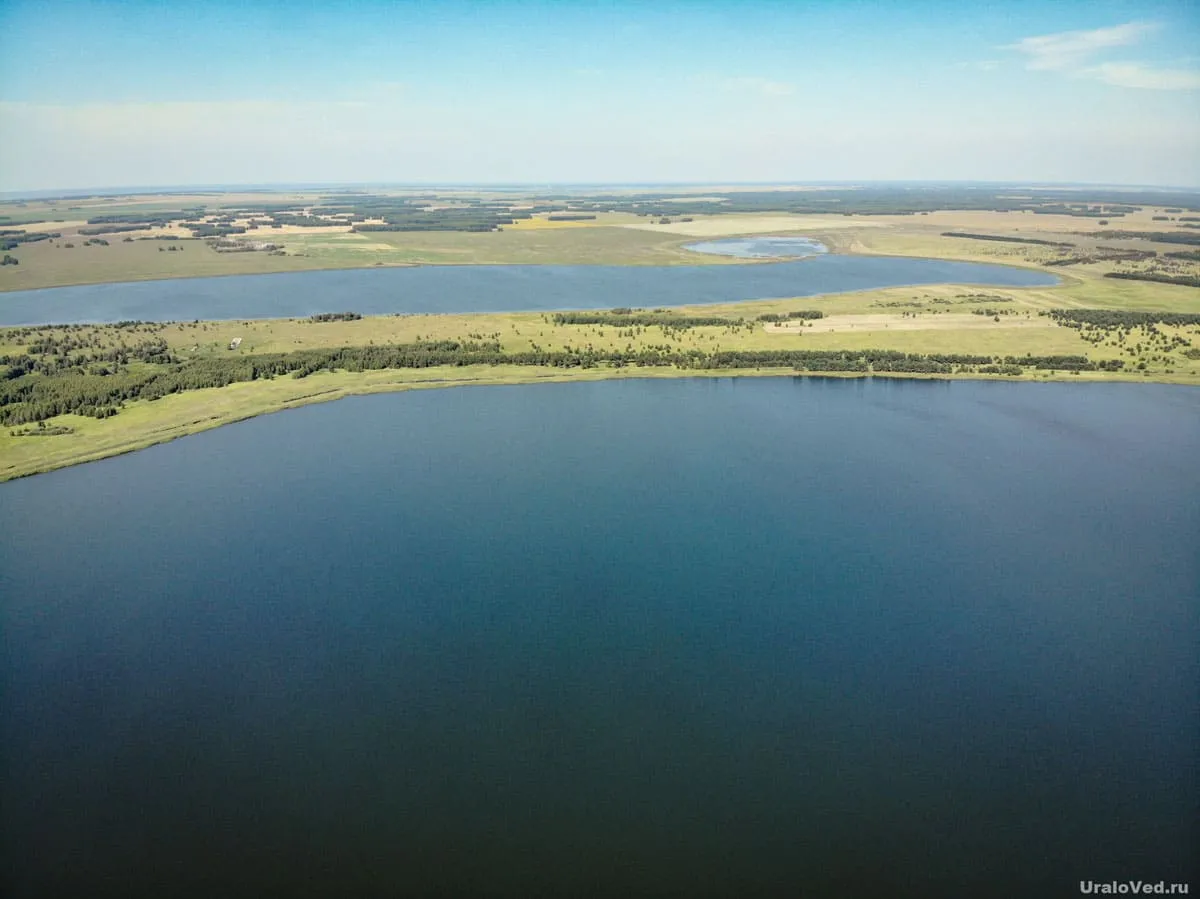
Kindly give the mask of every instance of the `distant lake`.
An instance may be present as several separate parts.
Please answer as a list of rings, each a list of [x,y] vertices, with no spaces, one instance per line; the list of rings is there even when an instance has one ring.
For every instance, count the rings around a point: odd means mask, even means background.
[[[685,249],[701,253],[731,256],[741,258],[796,258],[807,257],[827,253],[827,248],[818,241],[807,238],[788,236],[766,236],[764,237],[741,237],[707,241],[685,245]]]
[[[763,265],[635,266],[429,266],[343,270],[103,284],[0,293],[0,325],[55,323],[292,317],[332,311],[355,311],[362,314],[486,312],[602,308],[625,305],[654,307],[834,293],[894,286],[951,283],[1004,286],[1047,286],[1058,282],[1053,276],[1037,271],[1004,266],[926,259],[825,254],[801,261]]]
[[[1195,831],[1200,619],[1200,390],[1168,386],[752,378],[630,381],[421,391],[347,399],[251,420],[122,457],[0,485],[0,592],[3,852],[8,895],[308,896],[313,895],[1070,896],[1081,879],[1187,880]]]

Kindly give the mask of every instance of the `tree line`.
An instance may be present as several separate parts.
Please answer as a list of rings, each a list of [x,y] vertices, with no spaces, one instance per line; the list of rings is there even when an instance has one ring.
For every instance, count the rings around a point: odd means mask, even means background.
[[[1109,278],[1163,283],[1189,287],[1200,288],[1200,276],[1192,275],[1175,275],[1158,272],[1106,272],[1103,277]]]
[[[638,312],[622,309],[615,309],[608,312],[602,311],[594,312],[588,311],[576,312],[554,313],[550,320],[559,325],[603,325],[620,327],[643,326],[657,326],[681,329],[710,326],[727,327],[737,327],[745,324],[745,320],[741,318],[734,319],[717,316],[690,316],[671,314]]]
[[[801,310],[787,312],[786,314],[766,313],[757,316],[756,320],[763,322],[780,322],[799,319],[820,319],[824,317],[824,313],[816,310]]]
[[[1157,232],[1114,230],[1096,231],[1097,236],[1104,239],[1141,239],[1154,242],[1171,243],[1190,245],[1200,245],[1200,234],[1173,232]]]
[[[506,365],[578,368],[641,366],[704,370],[775,368],[804,372],[952,374],[972,372],[1018,374],[1026,368],[1084,371],[1121,369],[1121,360],[1092,362],[1084,355],[1004,357],[964,354],[920,354],[889,350],[675,350],[665,347],[614,349],[574,348],[504,353],[497,341],[422,341],[408,344],[312,349],[281,353],[179,360],[160,339],[93,354],[73,355],[64,342],[33,344],[28,349],[52,351],[31,363],[9,355],[3,359],[8,374],[0,383],[0,425],[13,426],[37,422],[68,413],[106,417],[114,415],[124,403],[135,400],[155,400],[173,393],[290,375],[299,379],[320,371],[360,371],[445,366]]]
[[[1079,327],[1085,325],[1105,329],[1130,329],[1160,324],[1174,326],[1185,326],[1200,325],[1200,314],[1193,313],[1146,311],[1129,311],[1098,309],[1053,309],[1042,313],[1061,325],[1069,327]]]
[[[990,235],[966,232],[942,232],[942,236],[975,240],[1005,242],[1060,247],[1075,247],[1073,243],[1040,239],[1015,237],[1010,236]]]

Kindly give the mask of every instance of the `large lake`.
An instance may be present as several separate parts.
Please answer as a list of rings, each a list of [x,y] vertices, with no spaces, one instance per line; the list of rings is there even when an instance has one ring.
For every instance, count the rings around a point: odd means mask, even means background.
[[[801,261],[762,264],[678,266],[429,266],[328,271],[105,284],[0,293],[0,325],[55,323],[288,317],[347,310],[367,314],[410,313],[451,313],[602,308],[624,305],[653,307],[846,292],[893,286],[950,283],[1008,286],[1043,286],[1058,283],[1052,275],[1020,268],[928,259],[827,254]]]
[[[276,895],[1070,896],[1084,879],[1184,880],[1193,849],[1200,676],[1200,391],[1180,387],[769,378],[630,381],[424,391],[356,398],[255,419],[134,454],[0,485],[4,863],[11,896]]]

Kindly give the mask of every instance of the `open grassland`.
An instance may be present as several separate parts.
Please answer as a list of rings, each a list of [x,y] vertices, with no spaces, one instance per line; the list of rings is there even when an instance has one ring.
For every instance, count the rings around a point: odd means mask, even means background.
[[[332,264],[327,260],[303,256],[269,256],[264,253],[217,253],[198,240],[182,240],[174,242],[148,240],[126,243],[120,238],[108,238],[109,246],[82,244],[87,238],[76,237],[69,241],[65,237],[61,240],[25,244],[9,252],[20,260],[20,265],[0,267],[0,291],[33,289],[83,284],[312,270],[353,266]],[[172,251],[165,249],[173,244],[178,248]],[[72,248],[64,247],[67,242],[74,243]]]
[[[1200,325],[1158,325],[1153,344],[1148,332],[1105,332],[1100,339],[1041,315],[1049,309],[1094,308],[1200,313],[1200,292],[1165,285],[1104,279],[1086,273],[1052,288],[981,288],[949,285],[671,309],[663,313],[665,320],[685,315],[720,319],[717,323],[686,327],[559,323],[552,314],[398,315],[325,322],[296,319],[142,324],[134,326],[79,326],[71,330],[0,329],[0,355],[16,354],[47,335],[69,334],[103,351],[144,341],[162,341],[181,365],[344,347],[397,347],[450,341],[490,343],[505,355],[538,351],[578,353],[640,352],[683,353],[892,350],[912,354],[960,354],[991,357],[1085,357],[1093,363],[1123,362],[1123,371],[1075,371],[1025,367],[1017,374],[994,374],[970,366],[938,377],[995,377],[1011,380],[1126,380],[1200,384]],[[259,414],[358,393],[449,386],[633,377],[738,376],[792,373],[792,369],[766,366],[713,370],[671,366],[601,365],[564,368],[537,364],[450,365],[358,371],[316,371],[301,377],[282,375],[125,402],[111,418],[57,415],[38,425],[0,429],[0,480],[125,452]],[[785,318],[802,310],[825,314],[810,323]],[[784,324],[759,321],[761,315],[782,317]],[[920,372],[888,376],[929,377]]]
[[[580,223],[580,227],[541,227],[517,224],[496,232],[475,233],[457,232],[381,232],[289,235],[284,240],[286,251],[315,260],[326,259],[338,266],[385,264],[597,264],[620,265],[731,264],[730,258],[701,255],[681,248],[687,241],[677,235],[648,233],[619,227]]]
[[[639,198],[637,191],[600,191],[575,214],[595,217],[564,221],[561,213],[546,212],[547,204],[571,205],[571,200],[500,191],[440,191],[435,199],[414,189],[377,194],[397,203],[427,202],[429,217],[489,209],[503,221],[506,207],[518,218],[496,230],[385,230],[387,211],[364,214],[355,223],[337,210],[368,202],[354,195],[323,192],[259,192],[97,197],[0,204],[0,229],[62,235],[51,240],[24,242],[7,251],[19,264],[0,266],[0,291],[92,283],[415,264],[542,264],[693,265],[751,264],[745,260],[696,254],[682,248],[692,239],[759,234],[803,234],[817,238],[837,252],[926,256],[1040,267],[1074,255],[1103,254],[1112,250],[1171,252],[1181,245],[1099,236],[1104,230],[1168,232],[1196,236],[1191,210],[1151,205],[1107,218],[1026,211],[946,210],[897,215],[738,211],[739,197],[755,195],[756,190],[686,190],[651,201]],[[218,252],[210,232],[194,238],[187,221],[197,221],[216,229],[236,229],[227,239],[230,246],[257,247],[251,252]],[[1070,244],[1070,249],[945,237],[944,232],[966,232]],[[1078,266],[1095,273],[1138,270],[1139,263],[1099,259],[1079,261]],[[123,230],[94,235],[88,220],[159,217],[143,227],[112,221]],[[783,196],[823,196],[823,191],[778,191]],[[709,211],[691,209],[702,201],[711,203]],[[275,208],[294,206],[276,219]],[[853,190],[837,202],[851,201]]]
[[[849,229],[890,227],[887,222],[860,216],[754,214],[726,214],[722,215],[703,215],[673,219],[665,223],[658,220],[639,219],[626,223],[626,227],[662,234],[673,234],[696,238],[774,234],[797,232],[837,232]]]
[[[254,232],[246,237],[282,244],[283,254],[260,252],[222,253],[176,228],[131,232],[131,243],[121,234],[103,236],[109,245],[86,245],[87,237],[65,230],[61,238],[25,244],[9,251],[20,264],[0,267],[0,292],[82,284],[414,264],[503,264],[720,265],[738,263],[729,257],[699,254],[683,249],[688,239],[667,233],[659,234],[613,226],[556,227],[575,223],[553,223],[555,227],[513,226],[494,232],[351,232],[347,227]],[[168,236],[183,237],[175,241],[155,239]]]

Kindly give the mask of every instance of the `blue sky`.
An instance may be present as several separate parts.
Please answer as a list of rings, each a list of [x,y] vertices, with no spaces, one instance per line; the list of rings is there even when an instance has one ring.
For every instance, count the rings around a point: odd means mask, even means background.
[[[995,180],[1200,185],[1200,12],[1195,2],[883,3],[826,2],[594,3],[315,2],[300,3],[0,1],[0,190],[209,183],[363,182],[782,182],[840,180]]]

